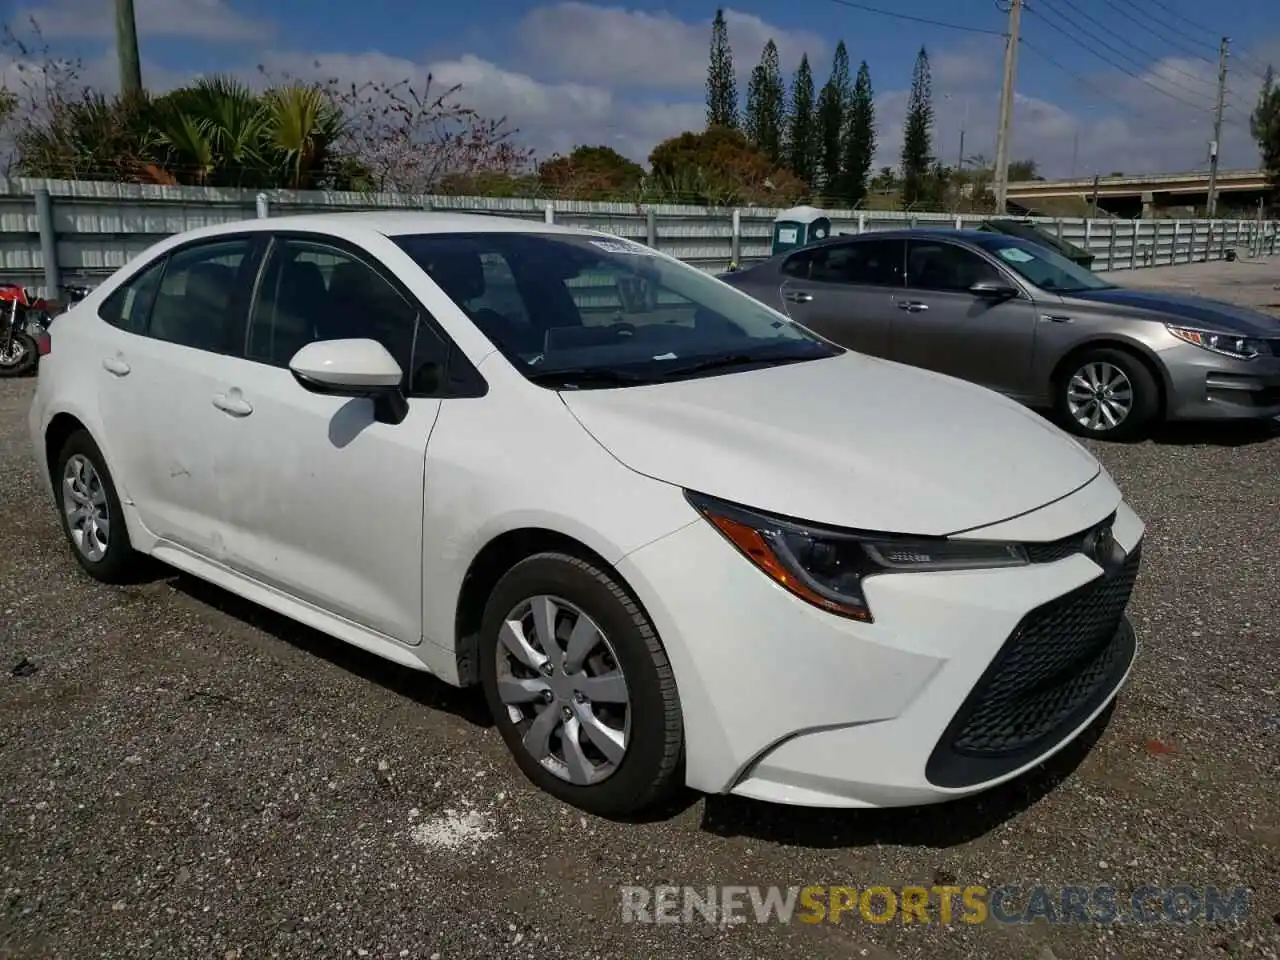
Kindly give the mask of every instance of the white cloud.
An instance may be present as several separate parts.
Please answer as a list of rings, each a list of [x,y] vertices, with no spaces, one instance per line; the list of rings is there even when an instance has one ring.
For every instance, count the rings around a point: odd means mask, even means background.
[[[689,22],[669,13],[600,6],[571,1],[536,8],[529,12],[516,29],[525,56],[551,76],[617,87],[681,90],[701,89],[705,83],[712,21]],[[809,31],[790,30],[769,24],[753,14],[726,9],[725,20],[736,73],[744,80],[756,63],[768,39],[773,39],[779,50],[780,63],[784,71],[792,71],[806,51],[812,63],[822,63],[830,46],[820,35]]]
[[[583,144],[606,144],[643,163],[656,143],[681,131],[701,128],[710,20],[686,21],[669,13],[589,5],[571,0],[533,9],[515,28],[517,58],[497,64],[473,49],[424,63],[373,51],[320,53],[262,50],[256,44],[228,64],[228,69],[258,84],[257,62],[276,74],[339,78],[345,83],[412,81],[420,89],[431,72],[437,93],[460,82],[459,101],[490,117],[506,116],[521,142],[544,156]],[[1093,75],[1056,102],[1024,89],[1015,103],[1011,157],[1036,159],[1044,176],[1187,170],[1206,167],[1215,65],[1194,59],[1168,59],[1152,64],[1139,80],[1118,72]],[[930,49],[935,110],[934,150],[946,163],[955,163],[963,125],[966,155],[994,156],[1001,43],[998,38],[978,38],[952,47]],[[788,78],[803,51],[808,51],[819,86],[829,69],[831,44],[815,34],[776,27],[751,14],[725,11],[740,78],[745,78],[767,38],[777,41]],[[1280,60],[1279,39],[1233,59],[1221,157],[1223,168],[1256,167],[1257,153],[1248,131],[1247,114],[1256,99],[1259,65]],[[244,32],[245,18],[218,0],[136,0],[143,32],[186,32],[218,39]],[[876,83],[879,147],[876,165],[897,165],[907,94]],[[109,3],[96,0],[52,0],[41,15],[48,34],[50,10],[77,18],[61,28],[83,37],[109,34]],[[109,91],[117,88],[115,61],[109,50],[85,63],[84,79]],[[188,78],[181,71],[163,70],[148,61],[143,77],[152,89],[166,89]],[[1180,105],[1153,87],[1200,104],[1199,111]],[[883,65],[872,59],[873,82]],[[1027,63],[1036,55],[1028,49],[1019,63]],[[267,36],[258,26],[254,38]]]
[[[703,123],[705,110],[702,102],[670,102],[648,99],[630,99],[607,87],[575,82],[548,82],[505,68],[470,53],[454,59],[421,64],[375,52],[363,53],[303,54],[276,52],[263,57],[270,74],[340,79],[345,83],[395,84],[407,79],[420,95],[430,74],[434,97],[459,84],[458,102],[489,118],[507,117],[510,125],[519,129],[519,142],[535,148],[541,157],[557,152],[566,153],[578,144],[606,144],[643,163],[657,142]]]
[[[232,9],[225,0],[135,0],[135,17],[139,36],[189,37],[205,41],[233,41],[260,40],[274,30],[271,24],[251,18]],[[44,36],[49,39],[114,39],[114,19],[113,4],[99,0],[53,0],[45,5],[20,11],[17,19],[25,24],[31,17],[37,21]]]

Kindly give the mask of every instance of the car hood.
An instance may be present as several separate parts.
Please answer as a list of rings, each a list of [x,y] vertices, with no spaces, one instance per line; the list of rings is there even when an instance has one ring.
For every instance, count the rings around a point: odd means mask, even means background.
[[[1280,319],[1258,311],[1206,298],[1169,291],[1152,291],[1119,288],[1071,293],[1070,298],[1092,302],[1113,304],[1160,314],[1164,318],[1185,322],[1187,326],[1241,335],[1266,338],[1280,336]]]
[[[650,477],[747,506],[813,522],[858,529],[926,535],[951,534],[1006,520],[1048,504],[1081,488],[1100,473],[1099,464],[1080,444],[1026,408],[991,391],[949,377],[848,351],[836,357],[655,385],[561,392],[563,402],[591,435],[625,466]]]

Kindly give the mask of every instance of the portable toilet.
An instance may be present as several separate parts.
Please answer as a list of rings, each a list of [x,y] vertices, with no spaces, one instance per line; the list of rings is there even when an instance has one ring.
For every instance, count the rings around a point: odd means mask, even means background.
[[[830,219],[824,211],[810,206],[798,206],[781,212],[775,217],[773,233],[772,254],[776,254],[826,238],[831,235]]]

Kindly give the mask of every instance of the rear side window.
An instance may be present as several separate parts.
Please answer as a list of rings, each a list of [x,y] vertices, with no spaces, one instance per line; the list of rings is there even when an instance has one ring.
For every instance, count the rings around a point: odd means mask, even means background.
[[[798,252],[783,264],[782,271],[787,276],[818,282],[874,286],[902,286],[906,243],[900,240],[860,240],[848,243],[828,245]]]
[[[166,258],[162,258],[127,281],[119,287],[104,300],[99,309],[99,316],[108,323],[127,332],[141,335],[146,333],[148,319],[159,288]]]

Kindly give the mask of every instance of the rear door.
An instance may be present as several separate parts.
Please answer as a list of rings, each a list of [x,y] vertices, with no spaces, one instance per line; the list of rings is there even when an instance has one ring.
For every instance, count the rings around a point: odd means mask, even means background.
[[[846,242],[831,243],[798,251],[786,260],[781,268],[784,278],[780,292],[784,308],[792,319],[836,343],[856,351],[882,357],[889,356],[891,330],[896,310],[895,294],[903,289],[905,242],[900,239],[852,238]]]
[[[908,241],[906,283],[896,305],[889,356],[894,360],[968,380],[1017,398],[1031,395],[1031,372],[1037,316],[1032,300],[1024,293],[1005,301],[969,293],[969,286],[980,281],[991,281],[1022,288],[1007,272],[977,252],[949,240],[914,237]]]
[[[216,510],[216,466],[208,440],[219,416],[214,402],[228,392],[244,362],[239,356],[251,279],[256,271],[260,234],[224,235],[183,245],[129,280],[102,303],[101,314],[118,331],[104,346],[97,371],[99,402],[105,429],[112,442],[117,469],[144,525],[156,536],[201,554],[217,556],[221,552],[222,530]]]

